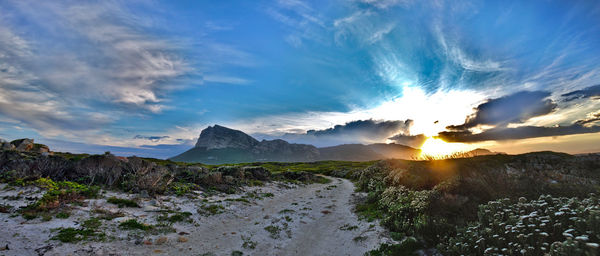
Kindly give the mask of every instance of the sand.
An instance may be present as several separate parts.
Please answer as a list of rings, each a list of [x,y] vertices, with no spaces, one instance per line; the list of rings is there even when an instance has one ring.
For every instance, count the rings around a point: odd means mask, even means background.
[[[154,198],[141,198],[137,195],[108,191],[103,193],[103,198],[86,200],[86,206],[76,206],[68,219],[53,218],[47,222],[39,218],[28,221],[13,213],[0,213],[0,247],[8,245],[9,250],[0,251],[0,255],[224,255],[231,255],[235,250],[247,255],[362,255],[367,251],[377,248],[380,243],[391,242],[385,231],[377,222],[361,221],[353,211],[355,198],[354,185],[346,179],[331,178],[333,182],[326,184],[297,185],[272,181],[260,187],[244,187],[241,193],[208,195],[199,191],[187,196],[161,196]],[[94,209],[112,212],[119,212],[124,216],[110,220],[103,220],[100,229],[107,234],[106,242],[84,241],[77,243],[65,243],[49,239],[58,233],[52,229],[63,227],[78,228],[83,221],[95,216]],[[134,218],[140,222],[154,225],[158,224],[157,217],[164,213],[158,211],[167,209],[179,212],[192,212],[191,222],[177,222],[172,225],[173,230],[165,233],[155,232],[122,230],[118,225],[123,221]],[[25,197],[38,198],[44,192],[32,187],[7,189],[6,183],[0,186],[0,204],[26,205]],[[120,208],[106,202],[106,197],[135,198],[142,208]],[[210,205],[222,205],[221,212],[213,215],[197,213],[198,209]],[[21,199],[11,200],[17,194],[21,194]],[[245,196],[248,202],[238,199]],[[247,197],[251,194],[261,198]]]

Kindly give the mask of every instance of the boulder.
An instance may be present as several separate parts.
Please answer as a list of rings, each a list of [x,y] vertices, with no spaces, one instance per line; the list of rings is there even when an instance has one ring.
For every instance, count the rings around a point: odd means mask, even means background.
[[[26,139],[21,139],[10,142],[16,147],[16,150],[21,151],[28,151],[33,149],[34,147],[34,140],[25,138]]]
[[[5,150],[14,150],[17,148],[14,145],[8,142],[2,144],[2,148],[0,149]]]
[[[50,153],[50,150],[48,146],[41,144],[34,144],[34,149],[36,152],[44,155]]]

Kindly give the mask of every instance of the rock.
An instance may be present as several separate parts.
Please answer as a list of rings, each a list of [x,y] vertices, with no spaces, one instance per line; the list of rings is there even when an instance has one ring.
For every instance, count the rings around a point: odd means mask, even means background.
[[[114,218],[113,221],[117,223],[121,223],[129,220],[133,218],[131,217],[116,217],[118,218]]]
[[[148,206],[144,206],[143,211],[146,212],[159,212],[163,210],[159,207],[147,205]]]
[[[96,252],[95,250],[95,255],[99,256],[108,255],[109,255],[109,254],[108,250],[104,248],[102,248],[98,249]]]
[[[168,243],[168,238],[163,236],[161,237],[159,237],[155,242],[156,245],[161,245],[166,243],[167,241]]]
[[[146,245],[152,245],[153,244],[152,241],[148,240],[146,240],[142,242]]]
[[[35,249],[35,252],[39,253],[37,254],[39,255],[43,255],[47,252],[53,249],[55,247],[51,244],[48,244],[48,245]]]
[[[140,197],[144,198],[148,198],[149,196],[148,191],[146,190],[141,190],[139,194],[140,194]],[[151,200],[151,202],[154,201],[156,200]]]
[[[188,238],[181,236],[179,236],[177,241],[183,243],[183,242],[187,242],[188,240]]]
[[[8,142],[6,142],[2,144],[2,148],[0,149],[5,150],[14,150],[17,148],[14,145]]]
[[[41,154],[48,154],[50,151],[49,147],[45,145],[39,144],[35,144],[36,148],[36,151]]]
[[[21,151],[28,151],[34,148],[34,140],[25,138],[26,139],[21,139],[10,142],[16,147],[16,150]]]
[[[202,131],[196,144],[195,147],[200,148],[206,148],[207,150],[216,149],[232,148],[241,149],[250,149],[259,143],[257,140],[246,134],[238,130],[235,130],[217,125],[213,125],[215,126],[210,126],[203,130]]]

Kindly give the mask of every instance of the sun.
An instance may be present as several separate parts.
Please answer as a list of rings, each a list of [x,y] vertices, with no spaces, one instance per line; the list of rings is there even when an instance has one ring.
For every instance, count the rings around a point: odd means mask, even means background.
[[[445,158],[454,154],[467,151],[469,150],[469,146],[462,143],[449,143],[437,138],[429,137],[424,143],[421,147],[421,157],[426,158]]]

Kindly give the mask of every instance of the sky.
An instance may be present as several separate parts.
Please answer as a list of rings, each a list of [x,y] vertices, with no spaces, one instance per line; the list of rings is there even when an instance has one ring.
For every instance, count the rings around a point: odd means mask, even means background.
[[[296,143],[307,143],[322,147],[346,143],[399,143],[419,148],[427,138],[436,138],[469,148],[481,147],[508,153],[550,150],[572,153],[600,152],[600,1],[465,1],[357,0],[305,1],[301,0],[211,1],[56,1],[0,0],[0,138],[7,140],[29,137],[58,151],[98,153],[108,151],[118,154],[167,158],[178,154],[193,146],[201,130],[214,123],[241,130],[259,139],[281,138]]]

